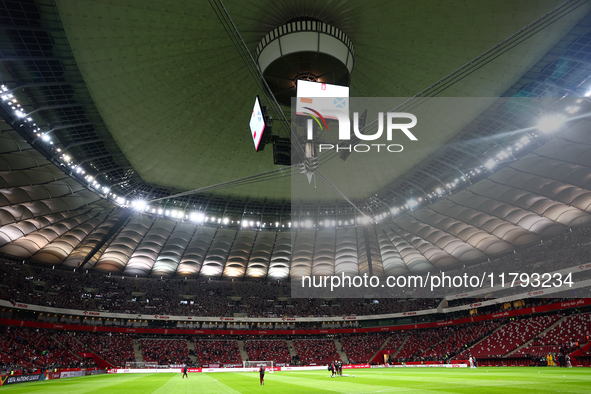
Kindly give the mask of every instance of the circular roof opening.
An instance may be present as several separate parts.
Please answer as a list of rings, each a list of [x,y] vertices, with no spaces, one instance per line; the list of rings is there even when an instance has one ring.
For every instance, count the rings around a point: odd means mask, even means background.
[[[296,96],[296,86],[297,80],[304,80],[345,86],[349,86],[354,62],[354,48],[352,42],[341,30],[322,22],[309,18],[302,17],[293,20],[273,30],[262,39],[256,48],[255,55],[257,63],[263,74],[266,81],[275,97],[280,104],[291,107],[291,99]]]

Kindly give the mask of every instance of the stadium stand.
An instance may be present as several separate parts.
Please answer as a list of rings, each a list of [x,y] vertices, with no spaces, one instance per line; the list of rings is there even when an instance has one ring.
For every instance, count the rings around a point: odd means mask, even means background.
[[[77,339],[79,333],[75,332],[56,332],[51,335],[55,339],[68,350],[74,353],[79,353],[83,352],[87,349],[86,346]]]
[[[384,343],[388,336],[384,333],[380,333],[376,334],[342,336],[340,339],[343,349],[347,355],[350,363],[365,363],[370,362],[375,353]]]
[[[512,356],[528,355],[535,356],[545,355],[549,353],[555,353],[559,352],[561,348],[565,346],[574,351],[576,343],[582,343],[586,342],[586,337],[591,331],[591,314],[585,313],[565,317],[557,325],[541,335],[537,336],[533,339],[532,343],[512,354]]]
[[[341,360],[335,345],[334,340],[324,339],[313,339],[307,340],[301,339],[299,340],[293,340],[294,347],[299,357],[300,362],[307,365],[323,365],[331,362],[335,360]]]
[[[133,348],[133,338],[130,334],[107,333],[86,333],[79,337],[83,342],[87,344],[88,348],[115,366],[120,367],[125,367],[126,362],[136,362],[136,360]]]
[[[250,360],[265,361],[274,361],[275,364],[282,363],[290,364],[292,362],[288,347],[285,340],[247,340],[245,343],[245,349]]]
[[[342,334],[338,337],[328,338],[324,335],[312,335],[305,338],[297,337],[292,339],[296,356],[292,359],[287,343],[289,336],[268,339],[251,337],[220,339],[213,336],[196,336],[190,339],[195,349],[190,351],[186,338],[173,335],[155,338],[139,338],[143,361],[157,363],[161,365],[195,364],[205,366],[240,366],[243,362],[237,339],[243,339],[248,360],[272,360],[277,364],[321,365],[340,359],[334,340],[339,339],[349,363],[383,362],[382,356],[371,359],[379,349],[387,349],[391,362],[424,361],[448,361],[452,358],[462,360],[471,355],[482,361],[486,365],[529,365],[532,357],[544,357],[548,354],[571,353],[576,362],[589,364],[588,350],[588,336],[591,330],[591,312],[577,313],[571,310],[571,315],[564,317],[561,311],[546,315],[530,316],[515,320],[498,319],[452,326],[448,325],[430,329],[416,329],[377,333]],[[90,366],[94,365],[92,361],[75,356],[83,352],[93,352],[115,366],[124,367],[127,362],[135,362],[134,343],[137,334],[122,334],[111,332],[87,332],[39,329],[4,326],[0,330],[0,369],[71,367]]]
[[[408,338],[406,338],[397,355],[397,359],[406,360],[417,359],[427,349],[438,343],[442,339],[439,332],[443,329],[429,329],[425,330],[413,330],[408,332]]]
[[[432,359],[443,359],[445,356],[452,357],[461,352],[466,346],[470,346],[483,337],[493,331],[500,326],[501,321],[487,321],[455,327],[453,326],[445,327],[440,330],[440,336],[441,340],[435,345],[421,354],[421,357]]]
[[[477,358],[502,356],[507,354],[528,341],[561,318],[560,313],[555,315],[531,317],[509,322],[502,326],[496,331],[470,349],[463,352],[462,354],[465,358],[470,354]]]
[[[198,362],[204,366],[215,364],[222,365],[243,365],[237,340],[203,340],[199,338],[194,338],[195,351]]]
[[[142,338],[140,342],[143,357],[145,362],[156,362],[160,365],[178,365],[186,363],[190,363],[189,357],[189,351],[187,345],[186,340],[172,339],[148,339]]]
[[[7,260],[3,262],[5,268],[0,275],[1,283],[10,283],[11,288],[0,286],[0,299],[37,305],[82,310],[142,314],[155,314],[201,316],[233,316],[236,312],[251,317],[360,316],[413,311],[437,308],[442,299],[423,298],[413,299],[342,299],[329,301],[314,299],[284,299],[285,295],[290,293],[289,284],[284,282],[231,282],[193,279],[189,280],[178,279],[134,278],[102,274],[93,272],[82,274],[70,271],[54,270],[31,265],[25,265]],[[451,275],[476,274],[484,270],[494,272],[509,271],[518,263],[522,272],[547,272],[575,266],[588,258],[590,228],[579,228],[538,244],[471,266],[447,272]],[[483,300],[470,298],[447,301],[450,307],[478,302]],[[579,278],[586,278],[591,272],[578,273]],[[515,288],[514,293],[521,292],[521,288]]]
[[[52,331],[39,329],[17,328],[8,326],[2,327],[2,335],[0,339],[0,352],[3,354],[1,362],[21,365],[27,368],[34,367],[54,367],[58,366],[75,367],[80,366],[80,360],[72,355],[63,347],[56,342],[51,337]]]

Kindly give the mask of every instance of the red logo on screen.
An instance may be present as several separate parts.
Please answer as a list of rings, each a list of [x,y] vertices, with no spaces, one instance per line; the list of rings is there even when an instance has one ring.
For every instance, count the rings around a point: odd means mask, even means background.
[[[303,108],[311,111],[319,117],[326,128],[327,131],[328,129],[328,127],[324,117],[317,111],[309,107],[305,107]],[[322,130],[322,125],[318,119],[313,114],[309,113],[304,113],[307,115],[311,117],[315,120]]]

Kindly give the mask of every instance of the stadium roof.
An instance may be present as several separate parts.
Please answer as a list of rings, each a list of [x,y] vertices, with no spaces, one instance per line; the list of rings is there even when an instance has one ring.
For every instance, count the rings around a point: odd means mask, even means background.
[[[389,274],[428,270],[486,258],[560,234],[572,226],[586,225],[591,217],[591,141],[588,116],[591,69],[591,3],[587,1],[508,1],[380,2],[367,6],[367,2],[235,1],[225,3],[226,14],[219,9],[220,3],[65,1],[3,1],[0,41],[0,76],[10,98],[2,101],[2,140],[0,253],[57,265],[142,275],[197,275],[205,277],[286,279],[291,275],[371,272]],[[247,126],[255,94],[262,94],[226,27],[229,15],[251,53],[267,32],[297,17],[312,17],[341,29],[355,44],[355,61],[351,82],[351,97],[416,97],[401,109],[420,109],[427,98],[454,98],[463,109],[433,120],[421,136],[421,148],[386,157],[381,165],[389,171],[370,171],[360,157],[323,162],[321,169],[350,202],[319,181],[318,192],[311,192],[306,177],[291,168],[278,173],[270,149],[255,154]],[[561,132],[545,134],[534,128],[546,111],[570,118]],[[121,207],[132,204],[146,212]]]

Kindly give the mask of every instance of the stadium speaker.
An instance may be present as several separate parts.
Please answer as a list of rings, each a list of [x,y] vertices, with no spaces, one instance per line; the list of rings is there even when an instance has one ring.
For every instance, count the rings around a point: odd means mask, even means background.
[[[280,138],[275,141],[273,148],[273,156],[274,164],[279,165],[283,165],[290,166],[292,161],[291,152],[291,140],[288,138]]]

